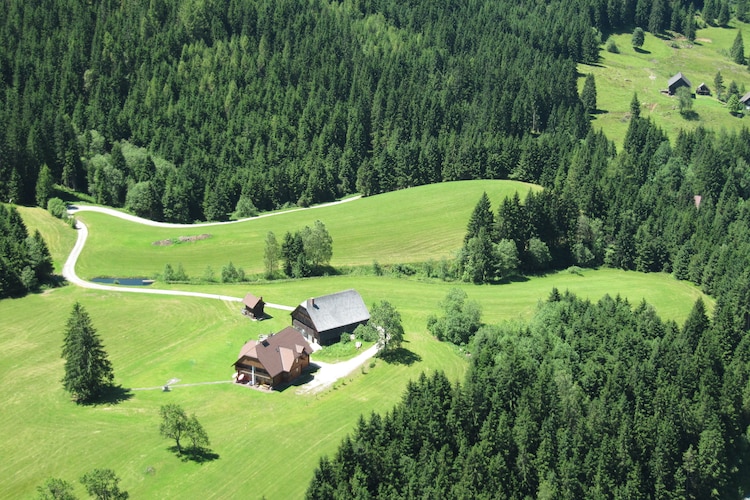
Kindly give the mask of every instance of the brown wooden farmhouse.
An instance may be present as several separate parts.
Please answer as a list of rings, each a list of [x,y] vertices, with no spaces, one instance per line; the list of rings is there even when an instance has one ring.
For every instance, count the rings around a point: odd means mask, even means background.
[[[261,297],[255,297],[252,293],[248,293],[243,300],[244,308],[242,312],[247,316],[257,319],[264,319],[264,309],[265,303]]]
[[[302,303],[291,313],[293,326],[299,330],[307,339],[325,346],[338,342],[343,332],[351,333],[358,325],[368,323],[370,316],[369,312],[361,296],[354,289],[309,299]]]
[[[237,373],[236,382],[251,385],[267,385],[273,387],[292,381],[298,377],[309,364],[312,348],[299,331],[290,326],[261,341],[250,340],[241,349],[238,360],[234,364]]]

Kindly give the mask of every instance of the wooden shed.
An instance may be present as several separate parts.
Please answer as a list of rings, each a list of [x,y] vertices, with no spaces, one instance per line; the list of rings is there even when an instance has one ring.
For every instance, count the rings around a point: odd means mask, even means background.
[[[673,96],[680,87],[686,87],[689,89],[693,88],[691,83],[680,71],[678,73],[668,80],[668,94]]]
[[[696,94],[699,95],[711,95],[711,91],[705,83],[701,83],[696,89]]]
[[[262,297],[255,297],[252,293],[248,293],[243,300],[244,307],[242,311],[244,315],[248,316],[255,319],[263,319],[265,314],[264,311],[265,302],[263,301]]]

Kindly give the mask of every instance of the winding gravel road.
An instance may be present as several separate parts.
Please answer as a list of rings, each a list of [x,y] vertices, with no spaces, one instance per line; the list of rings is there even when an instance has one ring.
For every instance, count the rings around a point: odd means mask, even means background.
[[[107,291],[161,295],[195,297],[232,302],[242,302],[242,298],[224,295],[176,290],[155,289],[144,287],[133,287],[109,285],[91,282],[82,279],[76,274],[75,267],[78,259],[85,245],[88,235],[88,228],[82,221],[78,220],[76,226],[78,237],[73,249],[64,264],[62,273],[66,280],[75,285],[85,288]],[[155,227],[174,228],[191,228],[206,227],[237,223],[258,218],[273,216],[300,210],[307,210],[349,202],[359,198],[359,196],[343,200],[284,212],[276,212],[236,221],[195,224],[177,224],[152,221],[106,207],[84,205],[80,206],[69,206],[68,212],[73,215],[79,212],[88,211],[97,212],[134,222]],[[337,380],[350,374],[358,367],[377,353],[377,346],[373,346],[352,359],[344,362],[332,364],[320,362],[315,362],[320,367],[315,373],[312,381],[300,388],[297,392],[302,393],[313,393],[318,392],[331,385]],[[265,307],[286,311],[293,311],[293,307],[279,304],[265,303]],[[223,383],[223,381],[218,381],[209,383]]]

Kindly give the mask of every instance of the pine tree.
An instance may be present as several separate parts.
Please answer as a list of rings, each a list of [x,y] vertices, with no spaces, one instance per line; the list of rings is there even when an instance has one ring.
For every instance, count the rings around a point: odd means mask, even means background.
[[[692,3],[686,15],[684,23],[683,32],[687,39],[691,42],[695,40],[696,36],[695,11]]]
[[[631,119],[636,119],[640,117],[640,109],[641,105],[638,99],[637,94],[638,93],[634,93],[633,97],[630,104],[630,109]]]
[[[719,26],[726,27],[728,24],[730,19],[729,6],[727,1],[722,1],[720,7],[717,19]]]
[[[470,217],[467,227],[467,232],[465,236],[464,243],[468,242],[472,238],[478,235],[479,231],[483,228],[488,232],[492,231],[494,224],[494,216],[491,209],[491,204],[488,195],[484,191]]]
[[[714,85],[718,100],[722,100],[725,88],[723,84],[723,78],[719,70],[714,77]]]
[[[62,380],[64,389],[71,394],[76,401],[80,403],[90,402],[101,396],[104,391],[111,385],[114,377],[112,367],[99,337],[94,329],[88,314],[80,303],[76,302],[67,323],[67,327],[63,345],[62,356],[65,360],[65,374]]]
[[[48,166],[45,163],[41,168],[37,179],[35,196],[37,205],[43,208],[47,208],[47,202],[52,196],[54,188],[54,180]]]
[[[593,74],[587,74],[581,94],[581,100],[583,103],[584,109],[589,115],[597,110],[597,99],[595,79]]]
[[[643,44],[645,40],[645,34],[642,28],[636,27],[633,32],[631,40],[631,43],[634,48],[639,49]]]
[[[745,63],[744,44],[741,31],[738,31],[732,46],[730,53],[730,55],[733,61],[738,64],[744,65]]]

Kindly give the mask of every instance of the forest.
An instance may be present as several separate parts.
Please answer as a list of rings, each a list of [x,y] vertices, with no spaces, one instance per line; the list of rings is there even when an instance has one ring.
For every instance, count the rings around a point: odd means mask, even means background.
[[[322,460],[307,495],[312,498],[435,496],[579,498],[645,497],[733,498],[746,491],[750,410],[748,339],[750,320],[750,131],[683,130],[673,142],[650,120],[640,116],[640,104],[634,95],[627,134],[621,151],[601,132],[593,131],[576,85],[578,63],[596,63],[600,46],[609,33],[643,27],[652,32],[690,32],[696,19],[721,24],[726,12],[744,20],[746,1],[556,0],[518,4],[508,0],[455,2],[372,0],[230,0],[134,1],[8,0],[0,11],[0,197],[23,205],[44,201],[49,183],[89,195],[96,201],[165,221],[224,220],[235,214],[327,201],[357,191],[365,196],[427,183],[474,178],[509,178],[538,183],[546,190],[491,207],[480,199],[459,253],[460,278],[476,282],[503,282],[509,268],[494,258],[515,252],[518,268],[525,274],[575,266],[607,266],[646,272],[667,272],[696,284],[717,300],[710,319],[700,302],[685,326],[662,322],[645,303],[634,306],[614,297],[592,304],[555,291],[528,325],[486,325],[467,342],[472,353],[470,375],[456,387],[437,373],[411,384],[402,403],[386,416],[368,416],[334,456]],[[2,265],[13,262],[14,273],[0,273],[4,294],[21,293],[45,279],[43,249],[34,254],[13,210],[2,210]]]

